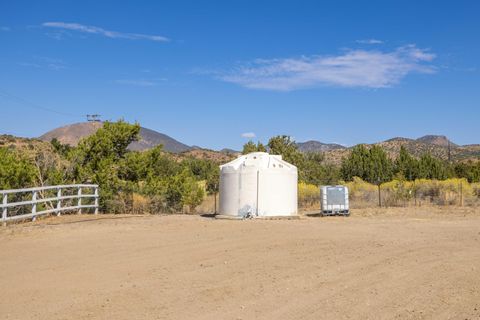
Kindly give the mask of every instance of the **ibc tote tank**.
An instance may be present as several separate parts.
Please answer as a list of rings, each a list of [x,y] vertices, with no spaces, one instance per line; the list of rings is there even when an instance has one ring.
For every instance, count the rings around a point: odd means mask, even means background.
[[[243,155],[229,163],[220,166],[220,196],[219,215],[242,218],[247,216],[256,217],[293,216],[297,215],[297,168],[293,165],[283,160],[281,156],[271,155],[261,152],[256,152],[245,155]]]
[[[339,185],[340,186],[322,186],[320,189],[321,213],[323,215],[343,215],[348,216],[350,215],[349,202],[349,191],[347,187]]]

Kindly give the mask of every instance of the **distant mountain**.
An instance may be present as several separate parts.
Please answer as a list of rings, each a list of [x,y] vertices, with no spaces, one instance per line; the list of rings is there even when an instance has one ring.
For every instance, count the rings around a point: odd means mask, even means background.
[[[391,158],[396,158],[398,155],[402,146],[406,148],[414,157],[419,157],[426,153],[429,153],[436,157],[446,160],[458,161],[471,160],[480,160],[480,145],[474,145],[460,146],[449,140],[446,136],[438,135],[428,135],[415,139],[400,137],[396,137],[380,142],[372,144],[364,144],[368,149],[375,144],[383,148]],[[312,140],[313,141],[300,142],[296,144],[300,152],[319,152],[323,153],[326,161],[335,164],[340,164],[343,158],[349,155],[353,147],[348,148],[338,144],[328,143],[324,143]]]
[[[88,136],[93,134],[104,125],[100,122],[85,122],[83,123],[78,123],[57,128],[50,131],[46,133],[39,137],[39,139],[45,141],[49,142],[55,138],[60,142],[67,145],[76,146],[81,139]]]
[[[428,135],[417,139],[413,139],[400,137],[393,138],[382,142],[371,144],[364,144],[368,148],[375,145],[377,145],[383,148],[391,158],[396,158],[398,155],[402,146],[406,148],[410,153],[416,157],[420,157],[424,154],[429,153],[434,156],[444,160],[460,161],[471,160],[480,160],[480,145],[472,145],[460,146],[454,143],[444,136]],[[330,150],[324,153],[326,161],[337,164],[339,164],[343,158],[350,154],[351,148],[346,149]]]
[[[396,138],[392,138],[385,141],[383,142],[401,142],[399,143],[406,142],[410,142],[415,140],[413,139],[401,137],[394,137]]]
[[[444,147],[453,146],[457,146],[457,145],[450,141],[446,136],[440,135],[427,135],[420,138],[416,139],[416,141],[425,143]]]
[[[70,125],[55,129],[44,134],[39,139],[48,142],[55,138],[62,143],[74,146],[76,146],[81,139],[93,134],[104,125],[100,122],[84,122]],[[130,150],[140,151],[149,149],[161,144],[163,145],[164,150],[171,152],[177,153],[190,150],[192,148],[166,135],[153,130],[142,127],[140,131],[140,140],[132,143],[129,147]]]
[[[229,154],[238,155],[236,154],[241,154],[241,152],[239,151],[228,148],[225,148],[221,150],[218,152]]]
[[[402,146],[406,148],[414,157],[419,157],[426,153],[445,160],[460,161],[473,160],[480,161],[480,144],[460,146],[449,140],[446,136],[438,135],[427,135],[417,139],[398,137],[372,144],[364,144],[368,149],[375,144],[383,148],[391,158],[396,158]],[[238,155],[238,151],[230,149],[223,149],[219,151],[214,151],[195,146],[188,146],[164,134],[142,127],[140,132],[141,140],[131,144],[128,149],[140,151],[150,149],[162,143],[165,151],[176,153],[181,157],[192,157],[220,161],[226,161]],[[103,124],[99,122],[85,122],[65,126],[46,133],[38,139],[49,142],[56,137],[60,142],[74,146],[83,138],[95,133]],[[348,148],[338,144],[311,141],[297,143],[298,149],[302,152],[322,152],[327,162],[337,164],[341,163],[342,159],[350,154],[352,148]],[[0,146],[21,145],[28,145],[36,140],[28,139],[24,142],[20,139],[13,139],[16,137],[3,136],[0,140]]]
[[[317,141],[312,140],[310,141],[296,143],[297,146],[299,151],[304,152],[322,152],[334,150],[340,150],[345,149],[347,148],[343,146],[338,144],[328,143],[324,143]]]
[[[132,150],[140,151],[150,149],[162,143],[164,150],[171,152],[177,153],[187,151],[191,149],[191,147],[176,140],[167,135],[158,132],[153,130],[142,127],[140,131],[140,140],[131,144],[129,148]]]
[[[192,149],[175,155],[180,158],[190,157],[198,159],[209,160],[214,161],[218,163],[226,163],[236,158],[238,154],[227,153],[206,149]]]

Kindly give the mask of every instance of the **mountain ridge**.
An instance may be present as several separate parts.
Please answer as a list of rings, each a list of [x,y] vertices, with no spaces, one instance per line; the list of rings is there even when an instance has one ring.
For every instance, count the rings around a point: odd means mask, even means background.
[[[395,158],[403,145],[414,157],[419,157],[425,153],[429,153],[441,159],[454,161],[475,160],[480,160],[480,144],[473,144],[463,146],[456,144],[443,135],[426,135],[416,139],[401,137],[396,137],[383,141],[364,145],[368,147],[375,145],[382,146],[390,157]],[[218,153],[218,157],[221,158],[221,154],[233,156],[239,153],[234,150],[226,148],[219,151],[210,150],[197,146],[189,146],[167,135],[154,130],[142,127],[140,133],[141,139],[131,144],[128,149],[139,151],[147,150],[161,144],[164,146],[164,150],[173,153],[185,153],[195,156],[200,156],[206,158],[211,158],[215,157],[214,153]],[[54,138],[65,144],[76,145],[80,139],[92,134],[102,126],[102,122],[82,122],[54,129],[42,135],[39,139],[49,142]],[[327,162],[337,164],[351,152],[352,147],[348,147],[333,143],[326,143],[314,140],[302,142],[297,142],[296,145],[301,152],[318,152],[323,153]]]
[[[416,141],[445,147],[452,146],[458,146],[458,145],[449,140],[445,135],[426,135],[416,139]]]
[[[339,144],[331,143],[324,143],[319,141],[313,140],[308,140],[310,141],[300,142],[296,143],[297,146],[300,152],[323,152],[333,150],[342,149],[346,149],[346,147]]]
[[[475,160],[480,160],[480,145],[476,144],[472,145],[458,145],[450,141],[447,137],[443,136],[428,135],[415,139],[399,137],[386,140],[381,142],[369,144],[363,144],[369,148],[375,145],[382,147],[392,159],[393,158],[397,157],[402,147],[406,148],[412,155],[418,158],[427,153],[444,160],[456,161]],[[349,155],[353,147],[341,150],[331,150],[323,153],[327,162],[339,164],[343,158]]]
[[[55,138],[63,144],[67,144],[75,147],[81,139],[94,134],[97,130],[103,126],[103,122],[81,122],[60,127],[47,132],[39,137],[38,139],[48,142]],[[140,140],[130,143],[129,150],[140,151],[150,149],[162,143],[164,150],[175,153],[177,153],[191,150],[192,147],[182,143],[167,135],[148,128],[141,127],[140,132]]]

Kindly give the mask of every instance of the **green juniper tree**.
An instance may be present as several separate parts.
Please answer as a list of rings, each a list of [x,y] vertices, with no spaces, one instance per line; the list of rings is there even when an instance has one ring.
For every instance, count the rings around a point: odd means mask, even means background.
[[[399,154],[395,162],[394,167],[394,171],[397,176],[400,176],[410,181],[417,179],[419,175],[419,161],[412,156],[404,146],[401,147]]]
[[[242,154],[246,154],[254,152],[266,152],[267,150],[265,146],[261,142],[257,142],[257,144],[250,140],[243,146]]]

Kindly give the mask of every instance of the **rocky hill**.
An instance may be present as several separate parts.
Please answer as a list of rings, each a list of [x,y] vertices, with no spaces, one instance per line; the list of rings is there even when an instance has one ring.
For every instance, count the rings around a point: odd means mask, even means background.
[[[219,163],[226,163],[231,161],[235,159],[241,153],[230,153],[222,152],[206,149],[194,149],[187,151],[176,154],[175,156],[177,159],[192,158],[207,160],[213,161]]]
[[[24,151],[27,152],[30,150],[34,150],[44,148],[51,148],[50,143],[46,143],[38,139],[34,139],[18,137],[10,135],[0,135],[0,147],[8,148],[14,150]]]
[[[471,160],[478,161],[480,158],[480,145],[470,145],[460,146],[452,142],[445,136],[437,136],[429,135],[416,139],[412,139],[399,137],[373,144],[366,144],[367,147],[378,145],[385,149],[388,154],[392,159],[397,157],[402,146],[406,148],[410,153],[417,157],[419,157],[426,153],[429,153],[436,157],[440,158],[444,160],[461,161]],[[324,152],[325,158],[329,163],[339,164],[343,158],[349,155],[351,148],[332,150]]]
[[[417,142],[420,142],[428,144],[440,146],[444,147],[453,146],[458,146],[449,140],[446,136],[440,135],[427,135],[420,138],[416,139]]]
[[[311,140],[309,141],[297,143],[297,145],[298,149],[302,152],[322,152],[334,150],[342,150],[347,148],[343,146],[338,144],[328,143],[324,143],[317,141]]]
[[[396,158],[402,146],[415,156],[419,157],[426,153],[445,160],[460,161],[480,161],[480,144],[464,145],[458,145],[441,135],[427,135],[417,139],[398,137],[372,144],[364,144],[368,147],[378,145],[385,149],[391,158]],[[129,148],[140,151],[149,149],[160,144],[164,146],[165,151],[176,153],[180,157],[192,157],[226,162],[238,156],[239,152],[229,149],[224,149],[220,151],[207,150],[199,147],[186,145],[164,134],[145,128],[141,128],[140,135],[140,141],[132,143]],[[39,139],[25,139],[8,136],[3,136],[0,140],[0,146],[14,146],[27,148],[41,140],[49,142],[55,137],[62,143],[75,146],[82,138],[92,134],[102,126],[102,122],[85,122],[70,125],[55,129],[43,135]],[[339,144],[327,143],[316,141],[297,142],[298,149],[303,152],[319,152],[323,153],[327,162],[335,164],[340,164],[343,158],[350,154],[352,147],[348,148]]]
[[[95,133],[103,125],[102,122],[84,122],[70,125],[55,129],[44,134],[39,139],[48,142],[55,138],[63,144],[67,144],[75,147],[81,139]],[[132,143],[129,147],[129,149],[137,151],[147,150],[156,146],[162,144],[166,151],[177,153],[187,151],[192,149],[191,147],[180,142],[174,139],[169,136],[150,129],[144,128],[142,127],[140,131],[140,140]]]
[[[167,135],[158,132],[153,130],[142,127],[140,131],[140,140],[131,144],[129,148],[136,151],[140,151],[150,149],[162,143],[164,150],[171,152],[176,153],[187,151],[192,149],[191,147],[176,140]]]
[[[0,148],[8,148],[12,150],[16,150],[29,157],[34,158],[36,154],[40,151],[55,157],[53,148],[50,142],[49,142],[35,138],[25,138],[8,135],[0,135]],[[199,148],[193,149],[191,149],[179,152],[170,152],[174,159],[181,161],[187,158],[193,158],[213,161],[219,164],[228,162],[236,158],[240,153],[223,152]]]

